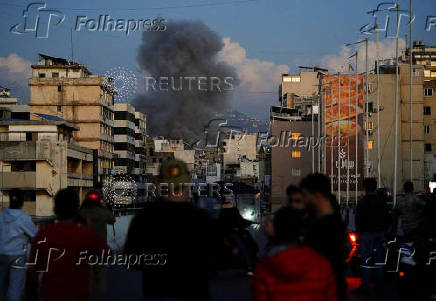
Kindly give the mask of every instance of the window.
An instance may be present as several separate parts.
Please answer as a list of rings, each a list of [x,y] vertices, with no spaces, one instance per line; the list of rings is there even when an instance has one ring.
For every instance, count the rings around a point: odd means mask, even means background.
[[[371,121],[366,122],[365,120],[365,130],[370,130],[370,131],[374,129],[374,123],[375,122]]]
[[[62,90],[62,86],[60,85],[59,84],[57,88],[58,92],[61,92]]]
[[[424,115],[431,115],[431,107],[427,106],[424,106]]]
[[[301,156],[301,152],[299,151],[292,151],[291,155],[293,159],[294,158],[300,158]]]
[[[413,69],[412,75],[416,77],[419,76],[420,76],[420,70],[417,68],[413,68],[412,71]]]
[[[62,111],[62,106],[58,105],[57,107],[57,111],[60,112]]]
[[[45,78],[46,76],[46,74],[44,73],[40,73],[38,74],[39,78]]]
[[[294,132],[291,134],[291,138],[297,140],[301,135],[301,133],[298,133]]]
[[[425,146],[425,152],[431,152],[432,150],[432,144],[428,143],[426,143]]]
[[[425,127],[425,134],[429,134],[430,132],[430,127],[431,126],[427,125]]]
[[[34,171],[36,171],[36,161],[13,161],[15,162],[11,162],[11,171],[14,172]]]
[[[291,175],[294,176],[301,176],[301,169],[297,168],[292,168],[291,171]]]
[[[433,89],[431,88],[425,88],[424,91],[424,96],[429,97],[433,96]]]
[[[371,150],[373,149],[373,145],[374,141],[373,140],[369,140],[368,143],[367,147],[370,151]]]
[[[57,72],[53,72],[52,74],[52,78],[59,78],[59,73]]]
[[[431,77],[431,71],[429,70],[424,70],[424,77]]]
[[[374,111],[373,103],[374,102],[371,101],[367,102],[367,111],[368,113],[372,113],[374,112],[373,109]]]

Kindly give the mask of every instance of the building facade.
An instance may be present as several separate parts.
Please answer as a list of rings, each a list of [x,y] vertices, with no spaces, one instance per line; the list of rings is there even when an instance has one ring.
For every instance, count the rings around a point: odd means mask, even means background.
[[[73,132],[79,129],[64,120],[40,120],[27,121],[0,121],[0,141],[1,197],[3,207],[7,206],[9,190],[17,188],[23,190],[25,195],[24,211],[33,216],[48,216],[53,215],[53,197],[59,189],[69,187],[76,190],[82,201],[88,190],[93,187],[93,150],[74,144]]]
[[[57,116],[69,121],[81,130],[74,133],[74,139],[78,145],[92,149],[98,150],[98,156],[99,164],[98,168],[99,180],[103,180],[104,176],[110,174],[113,167],[114,152],[113,132],[114,96],[115,92],[111,80],[105,77],[94,75],[83,65],[60,58],[39,54],[40,59],[37,64],[32,65],[32,77],[29,82],[30,90],[30,112]]]

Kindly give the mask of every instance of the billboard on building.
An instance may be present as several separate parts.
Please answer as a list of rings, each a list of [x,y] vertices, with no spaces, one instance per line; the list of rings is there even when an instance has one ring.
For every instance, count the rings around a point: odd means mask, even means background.
[[[358,190],[362,190],[363,179],[364,175],[364,136],[363,124],[364,102],[364,78],[362,74],[357,77],[357,91],[356,88],[356,75],[342,75],[329,75],[323,77],[322,81],[324,89],[322,90],[324,118],[324,129],[326,137],[326,173],[330,176],[334,186],[334,191],[338,191],[339,187],[338,177],[340,172],[340,187],[341,191],[346,191],[348,182],[350,191],[355,190],[356,180]],[[347,169],[349,169],[349,176],[347,176]],[[356,94],[357,96],[357,105],[356,102]]]

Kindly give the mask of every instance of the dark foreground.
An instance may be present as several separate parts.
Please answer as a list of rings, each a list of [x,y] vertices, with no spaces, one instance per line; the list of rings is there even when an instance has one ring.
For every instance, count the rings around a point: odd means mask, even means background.
[[[251,278],[244,276],[240,271],[230,271],[221,273],[212,281],[211,290],[212,301],[246,301],[250,300]],[[110,301],[120,301],[122,300],[137,301],[141,300],[141,274],[133,269],[127,270],[125,268],[117,266],[113,266],[109,268],[108,282],[109,298]],[[374,295],[366,297],[360,297],[349,294],[349,301],[371,300],[396,301],[400,300],[397,291],[392,282],[386,282],[386,289],[383,295]],[[349,285],[349,291],[359,286],[361,280],[357,278],[349,278],[347,281]]]

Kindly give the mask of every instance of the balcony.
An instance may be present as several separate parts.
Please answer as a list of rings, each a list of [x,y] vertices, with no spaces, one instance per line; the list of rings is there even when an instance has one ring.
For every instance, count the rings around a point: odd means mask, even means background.
[[[37,189],[36,184],[36,171],[28,171],[26,172],[0,172],[0,183],[2,187],[2,190],[8,190],[16,188],[19,188],[27,190],[32,190]]]

